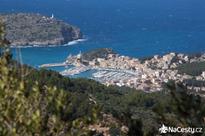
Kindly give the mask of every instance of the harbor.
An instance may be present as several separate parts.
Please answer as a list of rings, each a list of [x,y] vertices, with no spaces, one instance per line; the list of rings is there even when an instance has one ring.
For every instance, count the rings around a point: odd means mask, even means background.
[[[142,61],[136,58],[132,58],[127,56],[122,56],[118,54],[108,53],[104,50],[104,54],[98,51],[96,52],[92,52],[91,55],[87,54],[86,57],[80,53],[74,56],[70,55],[65,61],[66,62],[58,63],[44,64],[40,66],[40,68],[65,67],[65,70],[59,72],[61,75],[71,77],[77,75],[78,78],[81,73],[86,74],[87,71],[90,75],[85,77],[95,80],[108,86],[113,85],[121,86],[125,86],[148,92],[152,92],[161,91],[163,84],[168,82],[169,80],[173,80],[179,82],[183,82],[184,80],[188,80],[194,77],[190,75],[185,75],[179,74],[177,69],[176,69],[179,65],[196,61],[199,62],[203,61],[205,57],[205,54],[200,57],[196,58],[192,58],[192,59],[187,56],[183,54],[178,54],[172,53],[162,56],[161,57],[157,55],[150,59]],[[205,73],[196,77],[199,81],[201,80],[205,80]],[[67,66],[73,66],[68,68]],[[197,86],[195,89],[198,90]],[[204,90],[205,88],[200,88]],[[101,54],[102,56],[98,55]]]
[[[63,70],[65,71],[60,72],[61,75],[66,76],[71,76],[79,74],[83,72],[85,72],[89,70],[91,70],[91,68],[90,67],[82,66],[75,66],[77,67],[73,67],[69,69]]]

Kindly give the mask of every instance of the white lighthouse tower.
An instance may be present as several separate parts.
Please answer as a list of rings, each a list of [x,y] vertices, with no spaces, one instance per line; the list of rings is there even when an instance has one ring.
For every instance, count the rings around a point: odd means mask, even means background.
[[[53,15],[49,18],[54,19],[54,14],[51,14]]]

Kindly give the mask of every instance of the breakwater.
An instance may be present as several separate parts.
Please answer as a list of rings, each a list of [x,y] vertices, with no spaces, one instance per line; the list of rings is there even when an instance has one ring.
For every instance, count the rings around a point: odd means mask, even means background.
[[[40,65],[39,68],[46,68],[57,67],[62,67],[71,65],[64,62],[61,63],[53,63]]]

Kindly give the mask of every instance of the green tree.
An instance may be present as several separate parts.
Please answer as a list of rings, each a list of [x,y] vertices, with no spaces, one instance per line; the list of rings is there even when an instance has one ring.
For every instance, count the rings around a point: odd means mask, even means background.
[[[15,73],[20,70],[20,72],[22,67],[18,68],[14,67],[9,49],[4,48],[4,35],[1,35],[0,39],[2,52],[0,58],[0,135],[13,135],[11,136],[19,135],[23,135],[27,136],[32,135],[63,135],[79,136],[82,135],[88,136],[90,132],[88,129],[89,124],[95,123],[97,121],[98,111],[98,106],[88,101],[87,102],[90,106],[89,110],[90,114],[85,113],[82,115],[75,115],[75,110],[73,111],[73,105],[78,106],[83,104],[73,100],[77,97],[69,92],[57,88],[53,86],[44,84],[40,86],[39,85],[38,81],[33,81],[28,91],[26,87],[27,79],[18,78]],[[68,120],[63,116],[68,113],[73,117]],[[0,27],[2,34],[3,30],[3,27]],[[84,99],[89,100],[86,96]],[[86,109],[85,107],[82,108]]]
[[[181,84],[171,81],[170,83],[166,85],[165,90],[165,91],[169,93],[169,95],[165,96],[164,100],[160,100],[159,103],[155,106],[154,111],[158,114],[159,118],[158,117],[159,124],[165,124],[169,126],[182,127],[201,127],[205,128],[205,119],[204,121],[205,113],[205,108],[204,99],[194,94],[188,93],[188,89],[184,86]]]

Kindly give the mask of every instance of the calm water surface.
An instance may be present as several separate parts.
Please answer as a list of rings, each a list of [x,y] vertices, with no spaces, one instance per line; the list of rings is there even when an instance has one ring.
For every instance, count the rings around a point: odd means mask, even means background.
[[[53,13],[55,17],[80,27],[85,36],[88,40],[85,42],[70,46],[63,47],[41,48],[26,48],[22,49],[23,62],[30,65],[35,66],[45,63],[57,62],[64,61],[69,54],[76,54],[80,51],[84,52],[92,49],[104,47],[109,47],[121,54],[136,57],[143,57],[158,54],[164,54],[170,52],[179,52],[188,53],[205,52],[205,1],[201,0],[124,0],[104,0],[102,1],[96,0],[34,0],[30,1],[26,0],[1,0],[0,12],[37,12],[49,16]],[[15,49],[13,49],[14,57],[15,55]]]

